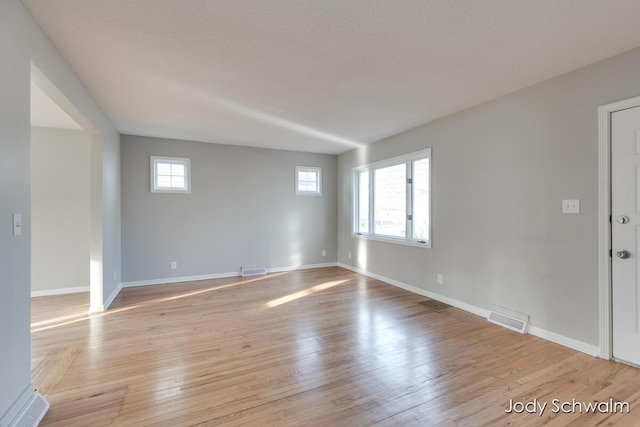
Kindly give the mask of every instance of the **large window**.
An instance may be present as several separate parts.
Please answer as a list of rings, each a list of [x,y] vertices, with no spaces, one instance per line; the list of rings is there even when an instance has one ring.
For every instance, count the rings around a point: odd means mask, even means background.
[[[354,189],[353,208],[354,221],[353,235],[430,248],[430,148],[412,154],[368,165],[353,168]]]
[[[151,174],[151,192],[189,193],[190,193],[190,159],[186,158],[174,158],[151,156],[150,160]]]

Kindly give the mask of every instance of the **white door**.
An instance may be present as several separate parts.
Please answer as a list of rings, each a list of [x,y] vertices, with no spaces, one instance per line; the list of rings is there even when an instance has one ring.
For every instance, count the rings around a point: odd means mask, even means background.
[[[639,255],[640,237],[640,107],[614,112],[611,119],[612,162],[611,166],[612,240],[612,288],[613,358],[640,366],[640,259]]]

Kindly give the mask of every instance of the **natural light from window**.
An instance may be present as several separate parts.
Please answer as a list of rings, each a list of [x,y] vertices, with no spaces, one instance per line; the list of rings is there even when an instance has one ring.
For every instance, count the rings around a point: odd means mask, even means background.
[[[427,149],[417,152],[387,160],[353,168],[353,235],[355,236],[423,247],[431,247],[430,233],[431,221],[430,193],[431,181],[430,177],[431,149]]]
[[[172,158],[153,156],[151,158],[151,192],[167,192],[190,193],[190,159],[182,158]]]
[[[296,166],[295,171],[295,176],[296,180],[295,187],[297,195],[321,195],[322,181],[321,167]]]

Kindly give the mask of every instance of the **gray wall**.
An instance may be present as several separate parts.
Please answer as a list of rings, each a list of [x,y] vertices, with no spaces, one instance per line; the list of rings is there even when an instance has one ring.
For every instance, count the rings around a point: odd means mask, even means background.
[[[104,153],[100,155],[103,168],[105,201],[102,205],[104,216],[104,226],[107,231],[117,230],[105,240],[104,247],[106,268],[119,268],[119,223],[119,182],[119,135],[63,59],[32,19],[19,0],[2,0],[0,4],[0,121],[0,273],[0,396],[0,424],[9,421],[32,390],[30,383],[30,198],[30,69],[32,60],[40,69],[79,110],[103,137]],[[23,236],[12,237],[12,213],[21,213],[23,220]],[[109,273],[103,289],[108,295],[117,285]]]
[[[122,235],[123,281],[128,282],[238,272],[241,266],[289,267],[332,262],[337,260],[336,156],[211,144],[132,136],[122,136]],[[149,158],[153,155],[191,158],[191,194],[166,194],[150,193]],[[294,190],[294,165],[323,167],[323,196],[296,196]],[[178,269],[170,270],[170,261],[177,261]],[[321,255],[323,248],[328,252],[325,258]]]
[[[529,314],[533,325],[593,345],[598,345],[598,225],[597,106],[640,95],[640,50],[634,50],[517,92],[494,101],[419,127],[372,145],[366,149],[344,153],[338,159],[339,201],[339,262],[350,265],[485,309],[495,304]],[[432,146],[433,247],[429,250],[351,238],[351,167],[417,150]],[[580,215],[561,214],[561,199],[581,199]],[[444,285],[436,284],[437,273],[444,274]]]
[[[31,291],[45,291],[66,288],[89,286],[90,244],[90,160],[91,137],[84,131],[31,127]]]

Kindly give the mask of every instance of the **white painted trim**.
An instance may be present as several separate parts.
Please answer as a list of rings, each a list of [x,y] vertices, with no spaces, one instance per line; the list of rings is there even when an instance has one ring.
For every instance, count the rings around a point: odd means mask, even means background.
[[[23,390],[18,397],[0,419],[0,427],[9,426],[7,427],[14,426],[18,418],[31,403],[35,396],[35,388],[30,382]]]
[[[611,205],[610,193],[611,187],[611,133],[610,120],[613,112],[640,106],[640,97],[633,98],[601,106],[598,109],[598,235],[599,295],[599,356],[610,361],[612,357],[612,335],[611,331],[612,325],[611,290],[611,260],[610,256],[611,244],[611,231],[610,227]]]
[[[103,310],[104,311],[108,310],[108,309],[123,288],[123,287],[122,283],[119,283],[112,293],[106,300],[104,303]]]
[[[31,291],[31,298],[35,297],[48,296],[68,294],[77,293],[90,292],[90,286],[81,286],[79,287],[75,287],[63,288],[48,290],[35,291]]]
[[[164,278],[146,280],[127,282],[123,282],[121,287],[125,288],[142,286],[157,285],[165,284],[186,282],[206,280],[241,276],[239,272],[230,272],[228,273],[221,273],[202,275]]]
[[[177,277],[153,279],[147,280],[127,282],[122,283],[122,287],[126,288],[131,287],[155,285],[188,282],[206,280],[235,277],[241,277],[241,271],[237,271],[235,272],[219,273],[203,275]],[[338,265],[335,261],[330,263],[313,264],[297,266],[281,267],[267,268],[267,273],[274,273],[308,269],[319,268],[334,267]]]
[[[105,300],[103,304],[98,306],[91,306],[89,310],[89,314],[103,312],[107,310],[121,291],[123,289],[123,285],[121,282],[114,290],[109,297]]]
[[[591,356],[598,357],[600,356],[600,349],[598,346],[589,344],[578,340],[546,330],[535,326],[529,325],[528,330],[530,334],[538,337],[587,354]]]
[[[338,266],[401,288],[413,293],[437,300],[482,317],[487,318],[490,311],[467,303],[429,291],[380,275],[352,266],[338,262]],[[528,332],[533,335],[593,356],[599,356],[599,347],[579,341],[535,326],[529,325]]]
[[[191,193],[191,167],[190,158],[171,157],[163,156],[150,156],[150,193],[166,193],[189,194]],[[185,169],[185,186],[182,188],[175,188],[159,187],[157,184],[157,169],[156,167],[158,162],[160,162],[183,165]]]
[[[363,165],[356,166],[351,169],[351,182],[352,186],[351,205],[352,222],[351,227],[351,236],[358,238],[430,249],[432,245],[431,209],[432,167],[432,159],[431,148],[426,148],[418,151]],[[405,164],[407,181],[406,188],[406,236],[387,236],[375,233],[375,180],[375,170],[395,166]],[[414,221],[410,219],[414,213],[412,205],[414,194],[410,183],[415,178],[413,172],[413,162],[428,159],[429,165],[428,183],[429,187],[429,207],[428,211],[429,221],[428,239],[419,241],[412,237]],[[360,190],[358,174],[366,171],[369,175],[368,193],[369,199],[368,205],[369,211],[369,230],[365,232],[359,232],[359,202]]]
[[[356,267],[341,263],[338,263],[338,266],[357,273],[376,279],[416,294],[440,301],[482,317],[488,317],[489,311],[436,293],[420,288],[380,275]]]
[[[323,268],[334,267],[338,266],[338,262],[332,262],[328,263],[311,264],[298,266],[284,267],[267,268],[267,273],[272,273],[292,271],[312,269],[319,268]]]
[[[305,196],[305,195],[316,196],[322,196],[322,167],[310,166],[295,166],[295,194]],[[316,174],[317,180],[317,191],[307,191],[299,189],[299,171],[307,172],[311,172]]]

